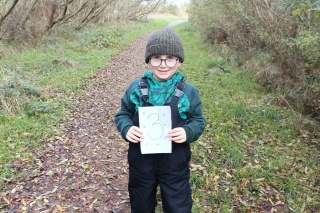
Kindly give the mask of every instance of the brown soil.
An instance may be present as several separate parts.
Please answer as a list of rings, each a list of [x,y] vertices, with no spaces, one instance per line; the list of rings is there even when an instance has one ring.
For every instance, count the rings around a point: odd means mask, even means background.
[[[85,82],[82,94],[76,100],[76,106],[65,123],[61,124],[63,131],[51,139],[44,142],[44,150],[34,150],[37,173],[34,166],[30,169],[30,174],[22,175],[11,182],[9,186],[10,190],[0,193],[4,199],[0,199],[0,212],[112,212],[123,213],[130,212],[127,185],[128,168],[127,163],[127,150],[128,144],[121,139],[116,129],[113,119],[116,112],[120,106],[120,100],[123,93],[132,80],[141,77],[145,70],[144,55],[144,49],[149,33],[135,40],[120,54],[114,57],[108,66],[95,76]]]

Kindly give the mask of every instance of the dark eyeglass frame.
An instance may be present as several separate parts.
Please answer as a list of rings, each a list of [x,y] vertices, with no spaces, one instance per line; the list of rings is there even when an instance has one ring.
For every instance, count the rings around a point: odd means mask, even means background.
[[[164,59],[153,57],[155,58],[150,58],[150,64],[155,67],[160,67],[162,63],[162,61],[164,61],[166,66],[170,68],[175,67],[177,65],[177,61],[180,59],[176,58],[168,58]],[[167,60],[174,60],[176,61],[174,65],[172,66],[168,66],[167,64]],[[160,64],[158,65],[153,65],[152,63],[152,59],[155,59],[160,60]]]

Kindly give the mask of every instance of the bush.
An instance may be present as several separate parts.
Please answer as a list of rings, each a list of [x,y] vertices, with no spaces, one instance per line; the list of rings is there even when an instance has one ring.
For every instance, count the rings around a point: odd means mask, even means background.
[[[21,105],[24,101],[30,99],[34,98],[43,99],[43,96],[41,92],[41,88],[37,87],[36,86],[23,81],[17,77],[11,77],[11,78],[0,83],[0,113],[2,110],[2,112],[7,114],[11,114],[18,110],[22,110]],[[27,109],[28,112],[31,109]],[[26,113],[30,114],[29,112]]]
[[[239,65],[254,72],[257,81],[267,88],[269,92],[281,94],[285,103],[280,104],[286,105],[302,113],[308,113],[320,120],[319,116],[320,88],[319,82],[320,78],[320,55],[319,51],[320,47],[320,5],[319,1],[287,0],[256,1],[246,0],[241,1],[231,0],[217,0],[213,1],[203,0],[192,0],[188,10],[190,23],[192,23],[207,42],[213,44],[227,43],[230,49],[235,50],[237,60],[231,60],[235,57],[229,54],[225,55],[227,60],[234,61]],[[268,56],[256,61],[258,55]],[[219,42],[218,38],[223,38],[224,42]]]
[[[114,29],[112,29],[108,31],[105,32],[101,31],[91,42],[93,45],[99,49],[103,48],[116,47],[120,44],[123,38],[124,33],[124,29],[118,28]]]

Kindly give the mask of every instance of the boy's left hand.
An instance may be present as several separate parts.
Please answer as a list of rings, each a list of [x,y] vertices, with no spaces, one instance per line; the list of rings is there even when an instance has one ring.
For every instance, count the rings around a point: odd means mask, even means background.
[[[171,140],[176,143],[184,143],[187,139],[186,133],[184,129],[181,127],[177,127],[179,128],[175,128],[169,131],[167,137]]]

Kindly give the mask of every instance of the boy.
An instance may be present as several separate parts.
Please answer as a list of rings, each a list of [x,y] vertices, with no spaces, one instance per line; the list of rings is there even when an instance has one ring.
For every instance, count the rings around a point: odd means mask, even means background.
[[[181,39],[177,33],[170,28],[162,28],[151,35],[146,46],[145,61],[151,69],[145,73],[143,77],[132,82],[122,97],[121,107],[115,117],[115,121],[118,129],[123,139],[129,142],[128,158],[129,168],[129,182],[128,186],[131,208],[131,213],[150,213],[155,212],[155,208],[157,204],[156,197],[157,186],[160,186],[163,209],[165,213],[190,213],[192,209],[192,203],[191,192],[189,182],[190,177],[189,164],[191,156],[190,147],[190,143],[196,141],[200,136],[204,130],[206,123],[202,113],[202,106],[198,90],[192,85],[183,81],[184,76],[176,70],[184,60],[184,51]],[[171,107],[171,116],[172,128],[168,133],[167,138],[172,141],[172,153],[142,154],[140,149],[140,145],[147,133],[142,132],[139,125],[138,107],[166,106],[166,105]]]

